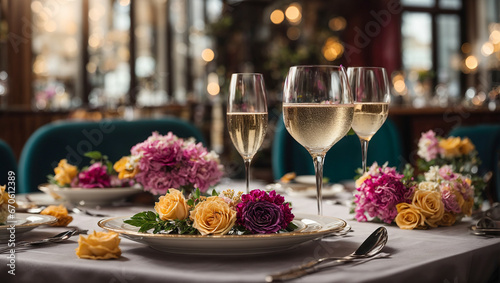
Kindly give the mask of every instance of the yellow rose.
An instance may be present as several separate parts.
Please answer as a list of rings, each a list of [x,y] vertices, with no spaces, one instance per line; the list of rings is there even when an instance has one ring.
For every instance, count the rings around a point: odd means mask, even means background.
[[[366,172],[354,182],[356,183],[355,184],[356,188],[362,187],[361,186],[365,180],[369,179],[372,177]]]
[[[57,222],[53,224],[51,224],[51,226],[64,227],[68,225],[73,220],[72,216],[68,215],[68,212],[66,208],[62,204],[58,206],[52,205],[51,205],[46,208],[40,212],[40,214],[45,215],[49,215],[53,216],[57,218]]]
[[[423,227],[425,226],[425,217],[417,208],[410,204],[404,203],[400,203],[396,205],[398,213],[395,219],[396,224],[402,229],[412,230],[413,229]]]
[[[15,203],[15,199],[12,199],[9,203],[10,197],[9,192],[5,192],[6,188],[5,184],[4,186],[0,186],[0,224],[6,223],[8,217],[10,213],[9,210],[9,205],[11,205],[17,208],[17,204]]]
[[[432,182],[427,181],[423,182],[420,182],[418,185],[418,190],[436,191],[440,190],[439,189],[439,184],[435,182]]]
[[[189,216],[188,211],[188,206],[183,194],[179,190],[173,189],[169,189],[169,193],[159,198],[159,202],[156,202],[154,209],[159,215],[161,220],[183,220]]]
[[[113,169],[120,174],[118,175],[119,179],[131,179],[135,177],[135,176],[139,171],[139,170],[138,166],[131,167],[130,164],[130,157],[126,156],[127,157],[123,157],[118,161],[114,164]]]
[[[59,184],[59,185],[63,186],[67,184],[70,184],[73,178],[77,175],[78,171],[77,167],[72,165],[68,164],[66,159],[62,159],[54,170],[55,174],[54,178]]]
[[[454,224],[456,220],[456,215],[450,212],[446,211],[443,215],[443,216],[439,222],[438,220],[437,224],[440,226],[450,226]]]
[[[437,227],[437,222],[440,221],[443,216],[444,212],[444,204],[442,203],[441,196],[440,192],[435,191],[417,190],[414,194],[412,203],[416,208],[420,209],[421,213],[425,216],[425,223],[432,227]]]
[[[76,254],[79,258],[88,259],[106,259],[119,258],[121,255],[121,251],[119,247],[120,239],[118,236],[118,233],[112,232],[97,232],[95,231],[87,237],[80,235],[78,242],[79,244],[76,250]]]
[[[439,146],[443,151],[443,156],[449,158],[453,157],[458,156],[460,155],[460,151],[461,139],[458,137],[448,137],[450,138],[440,140],[439,142]]]
[[[473,143],[471,142],[469,138],[463,138],[465,139],[461,140],[460,147],[460,152],[465,155],[468,155],[471,151],[475,149],[475,147]]]
[[[223,235],[228,233],[234,225],[236,218],[236,211],[230,208],[228,204],[221,198],[214,196],[212,197],[208,197],[206,201],[197,204],[193,211],[191,211],[190,217],[193,221],[193,227],[197,229],[202,235]]]
[[[469,199],[465,200],[464,199],[464,203],[461,205],[461,209],[462,213],[468,216],[470,216],[472,213],[472,209],[474,204],[474,200],[471,196]]]
[[[4,186],[0,186],[0,205],[5,204],[9,204],[14,206],[17,207],[17,205],[15,201],[15,199],[14,198],[12,202],[11,200],[9,203],[10,195],[8,192],[5,192],[6,188],[6,185],[2,185]]]

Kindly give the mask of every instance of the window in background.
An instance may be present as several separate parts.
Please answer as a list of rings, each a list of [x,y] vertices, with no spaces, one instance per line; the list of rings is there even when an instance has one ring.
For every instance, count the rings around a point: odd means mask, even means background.
[[[460,71],[461,57],[460,48],[461,44],[460,39],[460,18],[456,15],[439,15],[437,18],[437,50],[438,54],[437,79],[438,87],[437,85],[436,94],[440,100],[441,98],[440,104],[444,104],[446,97],[446,92],[450,101],[456,101],[460,96]]]
[[[428,7],[433,7],[435,4],[435,0],[401,0],[401,4],[405,6],[411,6]]]
[[[33,86],[34,97],[32,101],[34,109],[47,110],[68,109],[81,103],[77,94],[78,67],[80,55],[79,44],[81,20],[80,11],[82,2],[78,0],[72,1],[36,0],[31,2],[32,18],[32,45],[33,61],[32,68],[34,77]]]
[[[130,27],[130,0],[109,1],[89,0],[89,28],[88,45],[89,61],[86,66],[86,68],[91,89],[88,99],[90,107],[106,107],[112,109],[121,104],[126,104],[129,98],[128,96],[130,85],[130,63],[129,65],[130,51],[129,47],[130,41],[129,31]]]
[[[462,0],[438,0],[432,1],[402,0],[404,11],[402,17],[402,45],[403,67],[412,105],[416,107],[422,107],[427,105],[444,107],[451,103],[457,102],[460,97],[462,88],[460,67],[463,59],[460,50],[462,44],[461,33],[462,20],[461,15]]]
[[[6,107],[8,91],[8,78],[7,67],[8,62],[7,49],[8,39],[7,37],[8,33],[7,16],[6,18],[7,10],[7,6],[8,2],[0,0],[0,108]]]
[[[164,105],[168,102],[167,85],[167,49],[166,45],[167,41],[167,17],[165,17],[167,9],[167,0],[145,0],[135,2],[135,25],[134,29],[136,54],[135,65],[135,74],[137,81],[137,99],[136,104],[139,106],[159,106]]]
[[[462,7],[462,1],[460,0],[440,0],[439,3],[439,7],[445,9],[461,9]]]
[[[428,13],[412,12],[404,12],[402,18],[402,35],[403,41],[402,45],[403,67],[407,80],[407,84],[411,98],[415,107],[420,107],[424,106],[431,90],[432,85],[429,76],[432,71],[432,38],[431,17]]]

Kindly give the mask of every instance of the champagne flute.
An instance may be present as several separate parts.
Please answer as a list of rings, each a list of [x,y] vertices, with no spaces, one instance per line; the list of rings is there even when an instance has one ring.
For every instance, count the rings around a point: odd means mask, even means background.
[[[233,144],[244,160],[245,167],[246,193],[249,194],[250,165],[253,157],[260,147],[264,139],[267,130],[268,122],[267,99],[264,82],[263,74],[253,73],[234,73],[231,78],[227,112],[227,124],[229,133]]]
[[[349,67],[347,71],[352,94],[353,94],[355,107],[352,127],[360,139],[362,150],[362,168],[365,173],[367,169],[367,158],[368,144],[371,139],[384,123],[388,115],[390,96],[390,91],[388,78],[384,68],[374,67]]]
[[[283,115],[285,126],[291,136],[311,154],[314,163],[316,178],[317,200],[318,214],[322,216],[322,200],[323,168],[325,155],[332,146],[345,136],[351,127],[354,109],[353,99],[348,84],[344,67],[316,65],[318,66],[295,66],[290,68],[284,85],[283,102]]]

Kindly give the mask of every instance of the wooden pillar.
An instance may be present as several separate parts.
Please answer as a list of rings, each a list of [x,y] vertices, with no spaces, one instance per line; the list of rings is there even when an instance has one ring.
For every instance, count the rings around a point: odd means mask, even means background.
[[[9,86],[10,90],[7,102],[9,106],[30,106],[32,95],[32,80],[33,76],[32,67],[32,55],[31,51],[33,32],[33,23],[31,17],[31,0],[17,0],[8,2],[8,49],[8,66],[7,70],[9,77]]]

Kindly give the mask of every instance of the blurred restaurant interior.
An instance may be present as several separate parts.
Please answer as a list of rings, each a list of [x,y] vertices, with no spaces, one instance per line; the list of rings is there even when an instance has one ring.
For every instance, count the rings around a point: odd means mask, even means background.
[[[10,146],[17,160],[27,140],[40,126],[60,120],[149,119],[173,116],[190,122],[202,131],[208,147],[218,152],[231,177],[243,177],[243,162],[231,143],[226,127],[225,111],[230,75],[236,72],[256,72],[264,74],[268,97],[269,125],[265,141],[252,163],[253,178],[271,182],[277,178],[271,174],[271,152],[276,121],[280,115],[284,79],[290,66],[312,64],[385,67],[391,79],[391,100],[389,118],[397,127],[404,149],[400,163],[413,162],[418,140],[422,132],[432,129],[444,136],[456,127],[486,124],[500,124],[500,0],[244,0],[0,0],[0,138]]]

